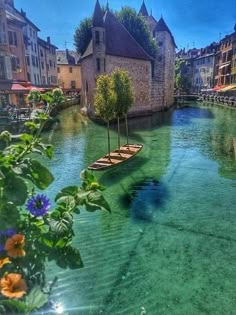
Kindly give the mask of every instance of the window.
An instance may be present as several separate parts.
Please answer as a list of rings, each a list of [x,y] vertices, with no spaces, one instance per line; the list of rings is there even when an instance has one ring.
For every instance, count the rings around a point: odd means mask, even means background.
[[[37,84],[36,74],[34,74],[34,83]]]
[[[101,68],[100,70],[101,67],[100,62],[100,58],[97,58],[96,60],[96,64],[97,72],[100,72]]]
[[[0,57],[0,79],[6,79],[5,65],[4,58],[5,57]]]
[[[27,72],[27,80],[30,81],[31,81],[31,76],[29,72]]]
[[[32,29],[30,27],[30,36],[32,36]]]
[[[36,44],[34,44],[34,51],[37,52],[36,48]]]
[[[29,56],[26,56],[26,61],[28,66],[30,66],[30,60]]]
[[[95,31],[95,43],[98,44],[100,43],[100,36],[99,31]]]
[[[44,69],[44,62],[41,62],[41,68]]]
[[[74,89],[76,88],[76,81],[71,81],[71,88]]]
[[[60,73],[60,67],[57,67],[57,73]]]
[[[9,40],[9,45],[17,46],[17,37],[16,32],[10,31],[8,32]]]
[[[40,84],[39,74],[37,74],[38,85],[39,84]]]
[[[32,55],[31,57],[32,61],[32,64],[35,68],[36,63],[35,62],[35,56]]]
[[[87,94],[89,89],[88,86],[88,82],[86,80],[86,92]]]
[[[50,68],[52,68],[52,61],[50,59],[49,62]]]
[[[43,57],[43,52],[40,48],[40,56]]]
[[[44,76],[42,76],[42,84],[45,85],[46,85],[46,77]]]
[[[69,73],[72,73],[73,72],[73,68],[71,67],[69,67]]]
[[[20,68],[20,61],[18,57],[13,57],[11,58],[12,70],[14,72],[18,72]]]
[[[36,67],[38,67],[39,66],[38,61],[38,57],[36,55]]]
[[[0,15],[0,45],[1,43],[5,44],[7,43],[6,34],[6,27],[4,22],[2,20]]]

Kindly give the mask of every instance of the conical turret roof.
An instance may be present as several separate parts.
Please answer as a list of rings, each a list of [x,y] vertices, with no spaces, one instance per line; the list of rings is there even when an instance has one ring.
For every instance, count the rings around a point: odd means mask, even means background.
[[[143,2],[139,12],[139,15],[145,16],[149,16],[146,6],[144,0],[143,1]]]
[[[165,31],[169,33],[175,46],[176,47],[177,47],[173,36],[170,30],[164,20],[162,16],[159,21],[158,21],[156,26],[155,28],[155,32],[161,32]]]
[[[97,0],[95,6],[93,17],[93,20],[92,21],[93,27],[102,27],[103,25],[103,15],[99,1]]]

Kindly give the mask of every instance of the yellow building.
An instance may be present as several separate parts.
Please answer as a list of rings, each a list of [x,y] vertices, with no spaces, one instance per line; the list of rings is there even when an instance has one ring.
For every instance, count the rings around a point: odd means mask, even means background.
[[[57,64],[58,82],[59,86],[63,89],[64,93],[70,95],[77,95],[80,93],[81,87],[81,71],[79,61],[80,56],[79,56],[77,52],[66,49],[65,51],[59,50],[57,52]]]

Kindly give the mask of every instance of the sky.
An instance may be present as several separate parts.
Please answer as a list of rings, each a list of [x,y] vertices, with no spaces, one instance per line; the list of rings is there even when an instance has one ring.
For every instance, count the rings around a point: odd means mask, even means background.
[[[218,41],[226,35],[232,33],[236,22],[236,0],[144,0],[149,13],[152,9],[152,15],[158,20],[162,15],[173,35],[175,39],[178,49],[184,48],[199,48],[204,47],[214,41]],[[86,17],[92,16],[96,0],[21,0],[15,0],[15,7],[19,10],[22,8],[26,13],[28,18],[42,31],[38,35],[45,40],[49,35],[51,38],[51,42],[60,49],[66,49],[75,50],[73,36],[76,28],[82,20]],[[143,0],[109,0],[109,5],[111,9],[118,10],[122,7],[129,6],[139,11]],[[106,5],[107,0],[100,0],[100,5]]]

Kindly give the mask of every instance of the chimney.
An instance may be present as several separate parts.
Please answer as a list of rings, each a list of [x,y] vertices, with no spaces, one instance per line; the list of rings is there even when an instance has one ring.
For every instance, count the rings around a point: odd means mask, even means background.
[[[47,38],[47,43],[50,44],[51,44],[51,41],[49,35]]]
[[[21,15],[25,17],[26,17],[26,12],[21,9]]]

